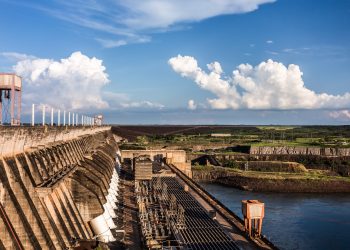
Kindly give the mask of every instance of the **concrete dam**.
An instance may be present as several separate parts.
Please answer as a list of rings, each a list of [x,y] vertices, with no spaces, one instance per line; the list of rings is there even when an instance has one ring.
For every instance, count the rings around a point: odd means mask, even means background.
[[[117,141],[110,131],[110,127],[81,127],[77,128],[55,127],[1,127],[0,133],[0,249],[66,249],[82,244],[83,240],[91,247],[97,240],[104,241],[114,239],[115,232],[110,231],[117,227],[112,219],[116,217],[114,210],[116,198],[118,191],[118,178],[117,169],[119,162]]]
[[[120,152],[117,143],[122,139],[111,132],[111,128],[107,126],[52,127],[44,126],[33,127],[0,127],[0,249],[226,249],[276,249],[263,235],[251,237],[257,233],[250,228],[257,228],[259,217],[255,217],[253,224],[246,224],[241,219],[208,193],[192,180],[191,164],[187,162],[185,150],[127,150]]]

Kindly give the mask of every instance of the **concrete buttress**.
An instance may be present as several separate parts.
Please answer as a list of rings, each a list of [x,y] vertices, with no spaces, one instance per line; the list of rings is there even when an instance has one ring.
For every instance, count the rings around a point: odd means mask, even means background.
[[[111,227],[115,227],[107,215],[106,205],[111,203],[108,193],[113,173],[115,172],[118,145],[110,131],[110,127],[99,127],[0,127],[0,249],[65,249],[74,246],[74,239],[87,240],[93,241],[99,237],[93,230],[97,226],[92,222],[105,217]]]

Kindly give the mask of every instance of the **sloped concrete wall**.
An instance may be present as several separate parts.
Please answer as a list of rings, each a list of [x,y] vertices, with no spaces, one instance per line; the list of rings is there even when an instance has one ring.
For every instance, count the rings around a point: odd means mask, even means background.
[[[9,128],[0,128],[0,248],[11,249],[65,249],[72,246],[72,238],[85,239],[92,239],[94,234],[90,226],[90,221],[104,212],[103,206],[106,202],[106,198],[116,161],[117,144],[108,127],[65,129],[67,128]]]

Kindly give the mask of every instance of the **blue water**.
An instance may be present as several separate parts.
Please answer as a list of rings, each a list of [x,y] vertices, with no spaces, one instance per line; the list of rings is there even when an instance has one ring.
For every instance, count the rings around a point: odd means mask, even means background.
[[[206,183],[200,183],[205,189],[219,200],[226,206],[242,218],[241,207],[241,200],[252,199],[257,199],[265,202],[265,217],[263,223],[263,234],[278,247],[282,249],[315,249],[319,250],[324,249],[350,249],[350,194],[309,194],[287,193],[269,193],[242,191],[237,189],[216,184]]]

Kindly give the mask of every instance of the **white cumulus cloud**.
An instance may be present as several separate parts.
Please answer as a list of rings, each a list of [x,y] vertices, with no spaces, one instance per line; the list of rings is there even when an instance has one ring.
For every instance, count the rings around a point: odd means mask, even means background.
[[[188,103],[188,109],[193,110],[194,110],[198,107],[197,106],[194,101],[195,100],[189,100]]]
[[[350,110],[337,110],[339,111],[335,111],[329,112],[329,115],[331,118],[345,120],[350,120]]]
[[[101,60],[94,57],[90,58],[80,52],[74,52],[68,57],[57,61],[50,59],[29,58],[19,61],[13,68],[15,72],[23,78],[24,86],[23,100],[29,105],[32,103],[40,103],[47,104],[54,107],[58,107],[68,109],[84,109],[93,108],[102,109],[108,107],[108,103],[101,98],[101,89],[110,81]]]
[[[23,86],[22,103],[24,113],[29,113],[32,102],[37,105],[42,104],[55,109],[62,109],[76,111],[102,112],[106,110],[135,109],[161,109],[165,107],[164,105],[156,102],[132,99],[128,94],[111,91],[106,89],[110,82],[108,74],[102,60],[93,57],[89,57],[78,51],[65,58],[58,60],[39,58],[35,56],[14,52],[0,52],[0,59],[5,58],[7,62],[12,64],[12,70],[9,66],[9,71],[13,71],[18,75],[22,77]]]
[[[214,62],[207,65],[209,72],[205,71],[199,67],[196,59],[190,56],[179,56],[171,58],[168,62],[175,72],[194,81],[201,88],[209,91],[214,94],[217,98],[207,100],[209,104],[213,109],[241,109],[245,108],[250,109],[306,109],[329,108],[345,108],[350,107],[350,93],[345,93],[342,95],[333,95],[325,93],[317,93],[311,90],[306,87],[302,78],[303,74],[298,65],[291,64],[287,66],[269,59],[256,66],[248,64],[241,64],[232,72],[232,76],[227,78],[223,74],[221,66],[218,62]]]

